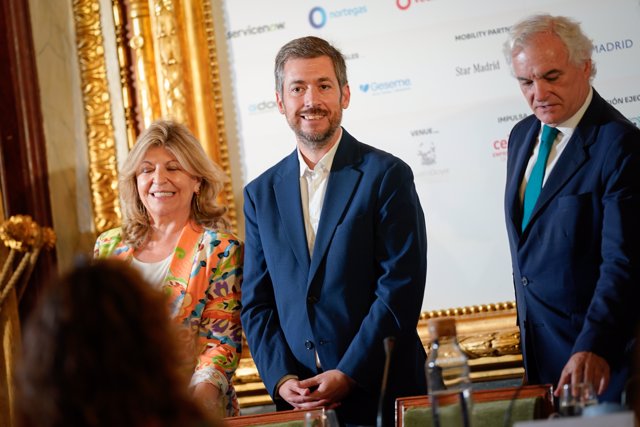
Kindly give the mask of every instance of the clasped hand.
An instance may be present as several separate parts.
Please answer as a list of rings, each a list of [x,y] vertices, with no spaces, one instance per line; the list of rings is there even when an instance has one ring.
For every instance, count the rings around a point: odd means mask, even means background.
[[[284,382],[278,390],[278,394],[286,401],[295,408],[308,410],[323,407],[328,409],[332,409],[338,407],[342,399],[346,397],[355,386],[355,382],[343,372],[334,369],[319,374],[313,377],[303,380],[290,379]]]

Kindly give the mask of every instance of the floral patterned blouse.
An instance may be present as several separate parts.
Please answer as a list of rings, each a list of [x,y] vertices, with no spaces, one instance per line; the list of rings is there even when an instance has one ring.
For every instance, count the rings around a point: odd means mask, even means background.
[[[217,386],[224,397],[225,412],[222,416],[234,416],[239,414],[238,400],[231,379],[238,365],[242,347],[242,330],[240,320],[240,306],[243,258],[243,244],[232,234],[203,228],[190,222],[183,229],[161,289],[168,298],[170,313],[180,327],[179,338],[185,355],[193,371],[191,386],[206,381]],[[134,249],[123,242],[121,227],[101,233],[96,242],[94,252],[96,258],[116,257],[131,262]]]

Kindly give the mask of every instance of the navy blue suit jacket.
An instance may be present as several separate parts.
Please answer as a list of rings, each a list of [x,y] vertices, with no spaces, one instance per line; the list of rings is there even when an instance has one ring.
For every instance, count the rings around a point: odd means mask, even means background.
[[[408,165],[389,154],[359,142],[344,131],[332,165],[312,257],[309,256],[301,206],[299,164],[296,150],[245,187],[244,208],[246,223],[244,278],[242,293],[242,321],[253,357],[268,391],[273,397],[278,380],[291,373],[302,379],[318,374],[314,355],[317,350],[323,370],[338,369],[356,381],[358,387],[337,409],[343,422],[374,425],[385,357],[383,341],[388,335],[397,337],[389,383],[390,397],[427,393],[424,371],[425,352],[416,330],[426,279],[426,234],[424,216],[415,188],[412,173]],[[281,409],[282,399],[275,399]]]
[[[640,250],[640,131],[594,91],[593,98],[571,139],[548,177],[525,230],[521,232],[522,204],[519,197],[519,189],[541,125],[535,116],[529,116],[514,127],[509,138],[505,203],[506,221],[510,247],[522,348],[529,383],[557,383],[564,366],[573,353],[581,351],[594,352],[607,360],[612,371],[612,380],[603,400],[618,400],[626,380],[638,317]]]

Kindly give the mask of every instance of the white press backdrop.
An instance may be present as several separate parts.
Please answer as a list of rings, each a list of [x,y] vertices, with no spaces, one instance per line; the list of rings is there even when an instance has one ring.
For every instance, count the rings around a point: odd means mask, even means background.
[[[528,14],[544,12],[569,16],[579,21],[596,46],[593,56],[599,70],[593,87],[640,127],[640,0],[325,0],[224,0],[222,6],[235,113],[235,137],[239,141],[243,186],[294,149],[295,137],[276,108],[273,69],[273,60],[279,48],[290,39],[306,35],[316,35],[332,42],[346,55],[352,102],[343,117],[343,126],[358,139],[397,155],[412,167],[427,223],[428,241],[428,277],[423,309],[428,310],[514,300],[503,210],[507,136],[514,123],[530,113],[504,58],[502,48],[509,26]]]

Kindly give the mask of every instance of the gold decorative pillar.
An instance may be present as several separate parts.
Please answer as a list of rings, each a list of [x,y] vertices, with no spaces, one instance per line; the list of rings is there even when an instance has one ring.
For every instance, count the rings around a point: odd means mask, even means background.
[[[104,44],[100,19],[100,5],[98,0],[73,0],[73,9],[76,28],[76,38],[84,107],[89,159],[89,176],[95,227],[98,233],[119,225],[121,216],[117,187],[117,169],[115,144],[104,51]]]
[[[120,67],[119,73],[120,77],[122,91],[123,107],[125,115],[125,120],[127,139],[130,149],[137,137],[139,120],[136,115],[136,98],[132,76],[133,72],[129,51],[126,47],[128,38],[127,39],[126,19],[122,4],[118,1],[114,1],[112,8],[114,19],[114,23],[118,60]]]

